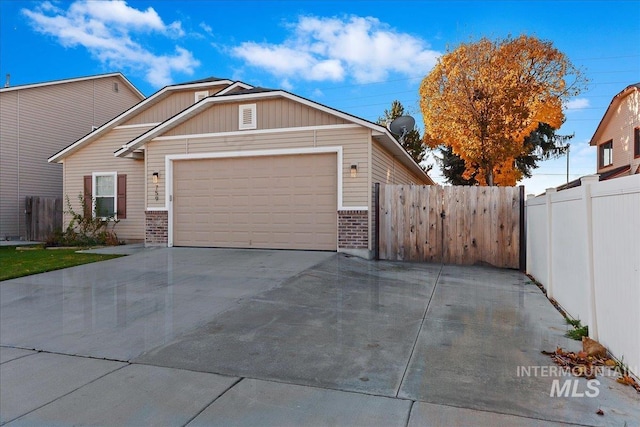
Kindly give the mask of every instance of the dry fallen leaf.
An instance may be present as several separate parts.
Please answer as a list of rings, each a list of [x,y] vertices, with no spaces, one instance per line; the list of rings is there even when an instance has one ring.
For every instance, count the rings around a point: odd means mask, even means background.
[[[598,409],[596,412],[597,415],[603,416],[604,414],[604,413],[602,409]]]
[[[561,347],[557,347],[554,352],[542,351],[543,354],[548,355],[555,364],[571,372],[574,376],[583,377],[587,379],[595,379],[598,371],[598,366],[606,366],[614,369],[617,365],[615,361],[609,358],[600,358],[589,356],[584,351],[574,352],[564,351]],[[631,376],[620,373],[621,377],[616,380],[620,384],[630,386],[640,393],[640,384]]]

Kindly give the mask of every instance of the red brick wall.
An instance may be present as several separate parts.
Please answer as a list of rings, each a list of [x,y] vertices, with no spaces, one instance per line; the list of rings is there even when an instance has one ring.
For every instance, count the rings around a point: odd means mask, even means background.
[[[338,247],[348,249],[368,249],[368,211],[338,211]]]
[[[146,211],[145,228],[145,244],[168,244],[168,211]]]

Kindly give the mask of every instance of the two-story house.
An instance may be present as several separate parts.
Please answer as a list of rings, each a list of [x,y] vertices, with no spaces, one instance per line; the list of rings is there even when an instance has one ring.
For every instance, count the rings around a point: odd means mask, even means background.
[[[29,196],[62,198],[63,194],[63,169],[61,165],[47,162],[49,156],[67,146],[70,142],[90,133],[114,117],[143,100],[145,96],[120,73],[106,74],[52,81],[34,84],[11,86],[8,81],[0,93],[0,239],[24,239],[26,232],[25,198]]]
[[[590,142],[590,146],[597,146],[597,173],[601,175],[601,180],[640,173],[640,82],[629,86],[614,96],[595,132]]]

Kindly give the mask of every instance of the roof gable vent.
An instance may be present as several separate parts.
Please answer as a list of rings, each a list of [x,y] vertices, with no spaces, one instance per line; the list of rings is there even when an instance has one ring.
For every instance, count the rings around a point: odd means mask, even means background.
[[[196,103],[209,96],[209,92],[207,91],[198,91],[196,92],[195,93],[195,103]]]
[[[256,129],[257,127],[256,108],[256,104],[245,104],[239,106],[239,130],[252,129]]]

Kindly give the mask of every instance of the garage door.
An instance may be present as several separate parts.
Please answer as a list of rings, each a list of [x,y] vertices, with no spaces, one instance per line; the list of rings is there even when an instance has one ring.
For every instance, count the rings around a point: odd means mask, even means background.
[[[174,161],[173,245],[178,246],[296,249],[337,250],[337,159],[335,153],[323,154],[245,157],[238,158],[185,160]]]

